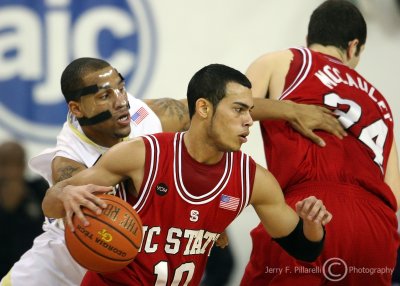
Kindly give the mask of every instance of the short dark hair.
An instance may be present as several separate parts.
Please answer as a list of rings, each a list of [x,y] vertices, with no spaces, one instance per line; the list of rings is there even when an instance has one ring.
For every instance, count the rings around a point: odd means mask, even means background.
[[[102,69],[111,65],[107,62],[101,59],[87,57],[83,57],[74,60],[65,68],[62,74],[61,79],[61,89],[65,99],[67,103],[72,100],[78,100],[71,95],[75,91],[80,89],[84,87],[83,77],[87,75],[88,73]]]
[[[310,18],[308,29],[307,46],[314,44],[320,44],[326,46],[331,45],[346,51],[349,42],[355,39],[358,39],[360,44],[358,45],[357,54],[359,53],[361,46],[365,44],[367,35],[367,27],[364,17],[356,6],[350,2],[345,0],[327,0],[315,9]]]
[[[238,83],[248,88],[251,88],[251,83],[247,77],[244,74],[237,70],[222,64],[210,64],[197,71],[191,79],[188,85],[187,94],[187,99],[190,119],[194,115],[196,102],[200,97],[208,100],[213,104],[214,110],[218,104],[226,95],[226,87],[229,82],[233,82]]]

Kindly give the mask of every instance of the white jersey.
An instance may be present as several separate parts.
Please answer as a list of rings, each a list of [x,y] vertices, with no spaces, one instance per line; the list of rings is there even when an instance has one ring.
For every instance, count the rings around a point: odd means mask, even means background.
[[[0,286],[27,286],[33,285],[55,286],[79,285],[86,271],[86,270],[76,263],[70,255],[65,245],[63,224],[61,220],[46,219],[43,229],[44,233],[38,236],[34,241],[32,248],[26,252],[14,265],[6,276],[1,281]],[[57,143],[56,147],[47,149],[29,161],[29,166],[37,173],[44,177],[51,186],[52,182],[51,161],[58,156],[68,158],[83,164],[88,167],[92,167],[98,159],[108,148],[98,145],[85,136],[75,117],[68,113],[67,123],[65,122],[61,131],[57,137]],[[148,134],[158,133],[162,131],[160,120],[150,108],[142,101],[128,95],[130,105],[131,123],[131,131],[130,138]]]
[[[29,167],[48,181],[49,184],[52,185],[52,178],[51,163],[54,158],[58,156],[67,158],[83,164],[88,167],[93,166],[100,156],[108,149],[97,144],[85,136],[77,120],[73,115],[69,113],[61,131],[57,137],[57,142],[56,147],[46,149],[38,155],[32,158],[29,162]],[[131,125],[131,132],[128,138],[133,138],[138,136],[157,133],[162,131],[161,123],[159,119],[155,114],[144,102],[129,95],[128,96],[130,105]],[[142,116],[140,120],[133,120],[137,116]]]

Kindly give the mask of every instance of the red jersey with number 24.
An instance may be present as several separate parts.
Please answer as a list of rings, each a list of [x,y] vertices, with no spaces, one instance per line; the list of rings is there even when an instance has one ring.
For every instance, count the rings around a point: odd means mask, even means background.
[[[291,100],[297,103],[303,103],[323,106],[333,111],[350,135],[341,140],[330,134],[320,131],[316,133],[326,141],[327,145],[323,149],[297,133],[285,122],[263,121],[261,126],[268,168],[276,177],[284,191],[295,185],[310,181],[337,182],[360,186],[380,198],[396,211],[396,201],[390,189],[384,182],[384,176],[389,155],[393,141],[393,118],[388,103],[377,89],[354,70],[345,65],[337,59],[305,48],[291,48],[294,57],[286,78],[284,91],[281,96],[280,100]]]

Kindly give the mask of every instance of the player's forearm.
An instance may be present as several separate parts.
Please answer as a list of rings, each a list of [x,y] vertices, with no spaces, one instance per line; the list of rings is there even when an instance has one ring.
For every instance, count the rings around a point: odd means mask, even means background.
[[[254,107],[252,111],[252,117],[254,121],[263,120],[269,120],[280,119],[290,121],[294,116],[295,112],[294,103],[287,101],[281,101],[262,98],[253,98],[254,102]]]
[[[65,217],[66,212],[65,211],[64,207],[63,202],[61,199],[62,192],[62,188],[66,185],[65,181],[60,181],[62,182],[57,183],[47,190],[46,194],[42,202],[42,209],[45,216],[53,218],[60,218]]]

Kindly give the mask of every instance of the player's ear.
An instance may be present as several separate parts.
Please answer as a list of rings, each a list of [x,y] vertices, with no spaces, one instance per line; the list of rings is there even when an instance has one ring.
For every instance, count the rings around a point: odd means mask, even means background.
[[[196,102],[196,112],[199,114],[201,118],[207,118],[208,115],[211,109],[210,106],[210,102],[207,100],[203,98],[199,98]]]
[[[81,107],[79,103],[75,101],[70,101],[68,104],[69,111],[78,118],[80,118],[84,116],[84,114],[82,112]]]
[[[357,54],[357,48],[359,44],[359,40],[358,39],[354,39],[348,43],[348,47],[346,53],[347,53],[346,55],[349,61],[354,58]]]

